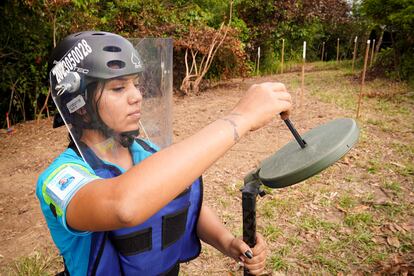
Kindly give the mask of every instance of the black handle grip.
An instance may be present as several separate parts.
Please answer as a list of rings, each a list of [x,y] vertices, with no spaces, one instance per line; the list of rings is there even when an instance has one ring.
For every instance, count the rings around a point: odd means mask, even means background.
[[[255,246],[256,242],[256,195],[255,195],[248,193],[243,193],[242,197],[243,219],[243,239],[251,248]]]
[[[245,189],[249,187],[245,187],[242,193],[242,201],[243,223],[243,239],[250,248],[254,247],[256,243],[256,198],[258,193],[255,189],[251,190],[252,189]],[[244,276],[248,276],[251,275],[245,268],[244,272]]]
[[[284,120],[285,124],[286,124],[296,140],[302,149],[305,148],[307,143],[306,142],[300,135],[295,128],[289,119],[285,119],[287,120]]]

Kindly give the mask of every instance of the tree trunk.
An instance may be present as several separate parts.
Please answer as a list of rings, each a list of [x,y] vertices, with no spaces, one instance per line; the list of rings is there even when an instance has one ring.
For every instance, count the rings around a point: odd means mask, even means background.
[[[381,28],[380,36],[379,36],[377,44],[375,48],[375,56],[379,53],[380,47],[382,43],[384,33],[385,29],[385,26],[381,26],[380,28]]]
[[[47,96],[43,105],[41,109],[38,114],[37,119],[38,124],[41,118],[42,112],[43,114],[44,109],[46,109],[47,115],[48,119],[49,118],[48,101],[49,97],[51,93],[50,87]],[[56,14],[53,14],[53,19],[52,17],[53,25],[53,47],[56,47]]]
[[[398,74],[398,78],[400,78],[399,63],[400,55],[398,50],[396,46],[395,48],[395,42],[393,33],[391,31],[391,36],[390,34],[391,39],[394,56],[394,69]]]

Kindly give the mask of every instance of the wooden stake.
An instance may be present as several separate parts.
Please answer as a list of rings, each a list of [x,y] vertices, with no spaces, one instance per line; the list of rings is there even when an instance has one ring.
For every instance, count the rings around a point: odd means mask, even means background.
[[[260,69],[260,47],[258,47],[257,62],[257,66],[256,75],[259,75]]]
[[[8,115],[8,112],[6,112],[6,117],[7,125],[7,129],[10,129],[10,123]]]
[[[13,126],[12,128],[10,122],[8,112],[6,112],[6,116],[7,128],[7,133],[10,134],[14,131]]]
[[[354,73],[354,65],[356,57],[357,45],[357,41],[358,37],[356,35],[354,42],[354,49],[353,53],[352,68],[352,73]]]
[[[365,77],[367,65],[369,53],[370,47],[370,40],[368,40],[367,43],[365,56],[364,61],[364,65],[362,75],[361,86],[359,95],[357,108],[356,117],[358,119],[360,114],[360,110],[364,88],[365,82]]]
[[[303,101],[304,87],[304,78],[305,70],[306,52],[306,41],[304,41],[303,46],[303,56],[302,69],[301,80],[301,84],[300,101],[299,106],[302,106]]]
[[[324,54],[325,46],[325,42],[323,42],[322,49],[321,61],[324,61]]]
[[[375,43],[375,39],[373,39],[371,54],[370,61],[370,67],[371,67],[373,62],[374,56]]]
[[[285,40],[283,38],[282,41],[282,46],[281,61],[281,74],[283,74],[284,66],[284,44]]]
[[[337,51],[336,62],[339,63],[339,43],[340,39],[338,37],[337,42]]]

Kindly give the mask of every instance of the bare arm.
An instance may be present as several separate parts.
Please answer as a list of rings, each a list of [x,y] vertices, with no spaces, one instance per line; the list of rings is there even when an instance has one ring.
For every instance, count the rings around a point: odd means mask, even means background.
[[[199,218],[197,226],[197,233],[200,239],[214,247],[221,252],[226,255],[235,259],[239,256],[230,256],[230,245],[232,241],[235,237],[226,229],[214,212],[207,206],[204,203],[201,209]],[[247,251],[249,248],[246,244],[246,248],[243,252]]]
[[[264,83],[264,84],[252,86],[229,115],[208,125],[192,136],[151,156],[118,177],[107,179],[96,180],[86,185],[75,194],[67,209],[67,219],[68,225],[75,229],[95,231],[114,229],[137,225],[146,220],[173,199],[237,142],[237,136],[241,137],[249,131],[257,129],[265,125],[279,113],[289,111],[291,107],[291,99],[284,86],[279,83]]]
[[[225,227],[209,207],[203,204],[197,226],[197,232],[200,239],[216,248],[224,254],[238,261],[242,261],[245,267],[249,269],[250,273],[256,275],[262,273],[265,267],[267,252],[267,246],[264,240],[260,234],[257,234],[257,241],[255,247],[251,249],[248,245],[239,238],[235,238]],[[247,250],[251,253],[250,258],[246,254]]]

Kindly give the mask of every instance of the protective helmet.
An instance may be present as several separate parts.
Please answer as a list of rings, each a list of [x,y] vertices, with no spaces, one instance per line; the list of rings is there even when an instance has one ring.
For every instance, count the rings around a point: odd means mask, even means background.
[[[93,31],[88,31],[72,34],[63,39],[53,51],[50,58],[48,67],[52,96],[61,116],[55,116],[54,123],[54,127],[60,126],[66,123],[79,128],[90,128],[108,131],[107,127],[100,119],[95,108],[92,107],[92,94],[96,88],[96,82],[103,81],[123,76],[141,73],[144,69],[143,63],[138,53],[132,44],[126,39],[119,35],[107,32]],[[85,106],[92,120],[86,124],[84,121],[79,119],[80,115],[76,111]],[[88,89],[93,84],[93,89]]]

